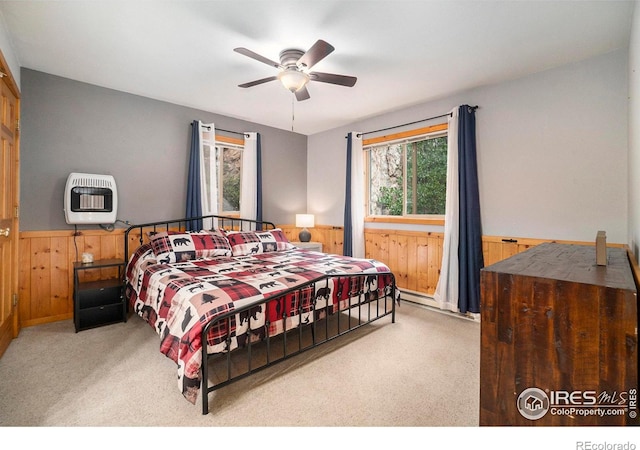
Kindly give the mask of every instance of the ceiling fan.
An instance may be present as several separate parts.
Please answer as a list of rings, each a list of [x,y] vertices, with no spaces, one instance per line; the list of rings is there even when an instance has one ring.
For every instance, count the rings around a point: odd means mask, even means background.
[[[356,77],[327,73],[309,71],[312,67],[335,50],[332,45],[322,40],[318,40],[311,48],[306,51],[295,49],[286,49],[280,52],[280,62],[275,62],[252,51],[243,47],[235,48],[234,51],[241,54],[274,67],[281,70],[277,75],[238,85],[242,88],[247,88],[271,81],[278,80],[289,90],[294,93],[298,101],[308,100],[310,96],[306,86],[309,81],[315,81],[344,86],[353,87],[357,81]]]

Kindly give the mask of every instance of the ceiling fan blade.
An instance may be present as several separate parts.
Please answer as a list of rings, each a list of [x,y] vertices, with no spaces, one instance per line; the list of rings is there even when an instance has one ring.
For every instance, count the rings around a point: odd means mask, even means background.
[[[253,81],[238,85],[238,86],[242,88],[246,88],[254,86],[265,83],[270,81],[277,80],[277,76],[273,76],[269,77]]]
[[[243,47],[235,48],[234,47],[234,51],[243,55],[251,58],[276,68],[282,68],[282,66],[278,63],[260,55],[250,50]]]
[[[297,101],[301,101],[306,100],[310,98],[310,95],[308,91],[306,86],[303,86],[303,87],[296,91],[295,90],[295,94]]]
[[[302,68],[309,69],[321,60],[323,59],[336,49],[330,44],[322,40],[318,40],[297,62],[298,67],[302,66]]]
[[[316,81],[333,84],[345,86],[349,87],[353,87],[357,81],[356,77],[335,74],[318,72],[312,72],[308,74],[312,81]]]

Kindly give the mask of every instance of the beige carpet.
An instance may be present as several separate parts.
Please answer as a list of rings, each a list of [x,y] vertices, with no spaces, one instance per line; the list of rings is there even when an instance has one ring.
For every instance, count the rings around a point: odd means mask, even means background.
[[[0,360],[0,426],[70,427],[137,426],[304,427],[327,426],[354,427],[453,427],[478,425],[480,324],[404,302],[398,310],[395,325],[387,318],[210,394],[211,413],[203,417],[199,404],[194,406],[184,399],[178,389],[175,364],[158,351],[159,338],[149,326],[136,316],[131,316],[128,322],[75,333],[71,320],[23,329]]]

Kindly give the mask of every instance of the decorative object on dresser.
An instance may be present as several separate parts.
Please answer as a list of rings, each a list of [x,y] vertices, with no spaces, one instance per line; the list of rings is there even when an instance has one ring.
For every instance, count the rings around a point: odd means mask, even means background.
[[[299,238],[301,242],[309,242],[311,238],[311,234],[307,228],[314,228],[314,215],[310,214],[296,214],[296,228],[302,228],[299,234]]]
[[[395,322],[395,305],[400,299],[394,276],[384,263],[371,259],[360,259],[301,250],[290,243],[281,229],[268,222],[217,216],[205,216],[136,225],[126,230],[124,239],[127,264],[124,279],[126,303],[161,336],[160,351],[175,362],[178,368],[178,386],[184,397],[193,403],[201,396],[203,415],[209,412],[209,393],[258,371],[388,316]],[[187,223],[212,218],[219,228],[194,232],[185,232]],[[128,250],[137,238],[140,243],[136,250]]]
[[[74,323],[76,332],[95,327],[120,322],[126,322],[127,305],[123,297],[122,287],[123,271],[125,265],[122,259],[110,259],[94,260],[91,254],[91,262],[74,262]],[[113,272],[107,276],[101,274]]]
[[[607,266],[607,260],[606,237],[606,231],[598,231],[596,238],[596,261],[597,265],[602,266]]]
[[[480,376],[480,426],[638,425],[638,323],[637,290],[628,253],[624,248],[608,247],[608,265],[596,265],[596,248],[592,245],[544,243],[481,270],[481,353]]]

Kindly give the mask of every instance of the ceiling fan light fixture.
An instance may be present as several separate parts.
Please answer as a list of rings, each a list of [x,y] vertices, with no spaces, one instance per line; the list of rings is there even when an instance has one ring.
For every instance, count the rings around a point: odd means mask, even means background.
[[[243,47],[234,48],[234,51],[280,70],[279,74],[237,85],[242,88],[252,87],[278,79],[286,89],[293,93],[297,101],[309,100],[310,96],[305,84],[311,81],[349,87],[353,87],[357,81],[356,77],[320,72],[310,72],[311,68],[335,50],[332,45],[323,40],[318,40],[306,51],[293,48],[287,48],[281,51],[279,63]]]
[[[297,91],[306,85],[309,80],[309,76],[305,73],[294,69],[286,69],[278,74],[278,78],[281,82],[285,88],[292,92],[296,92]]]

